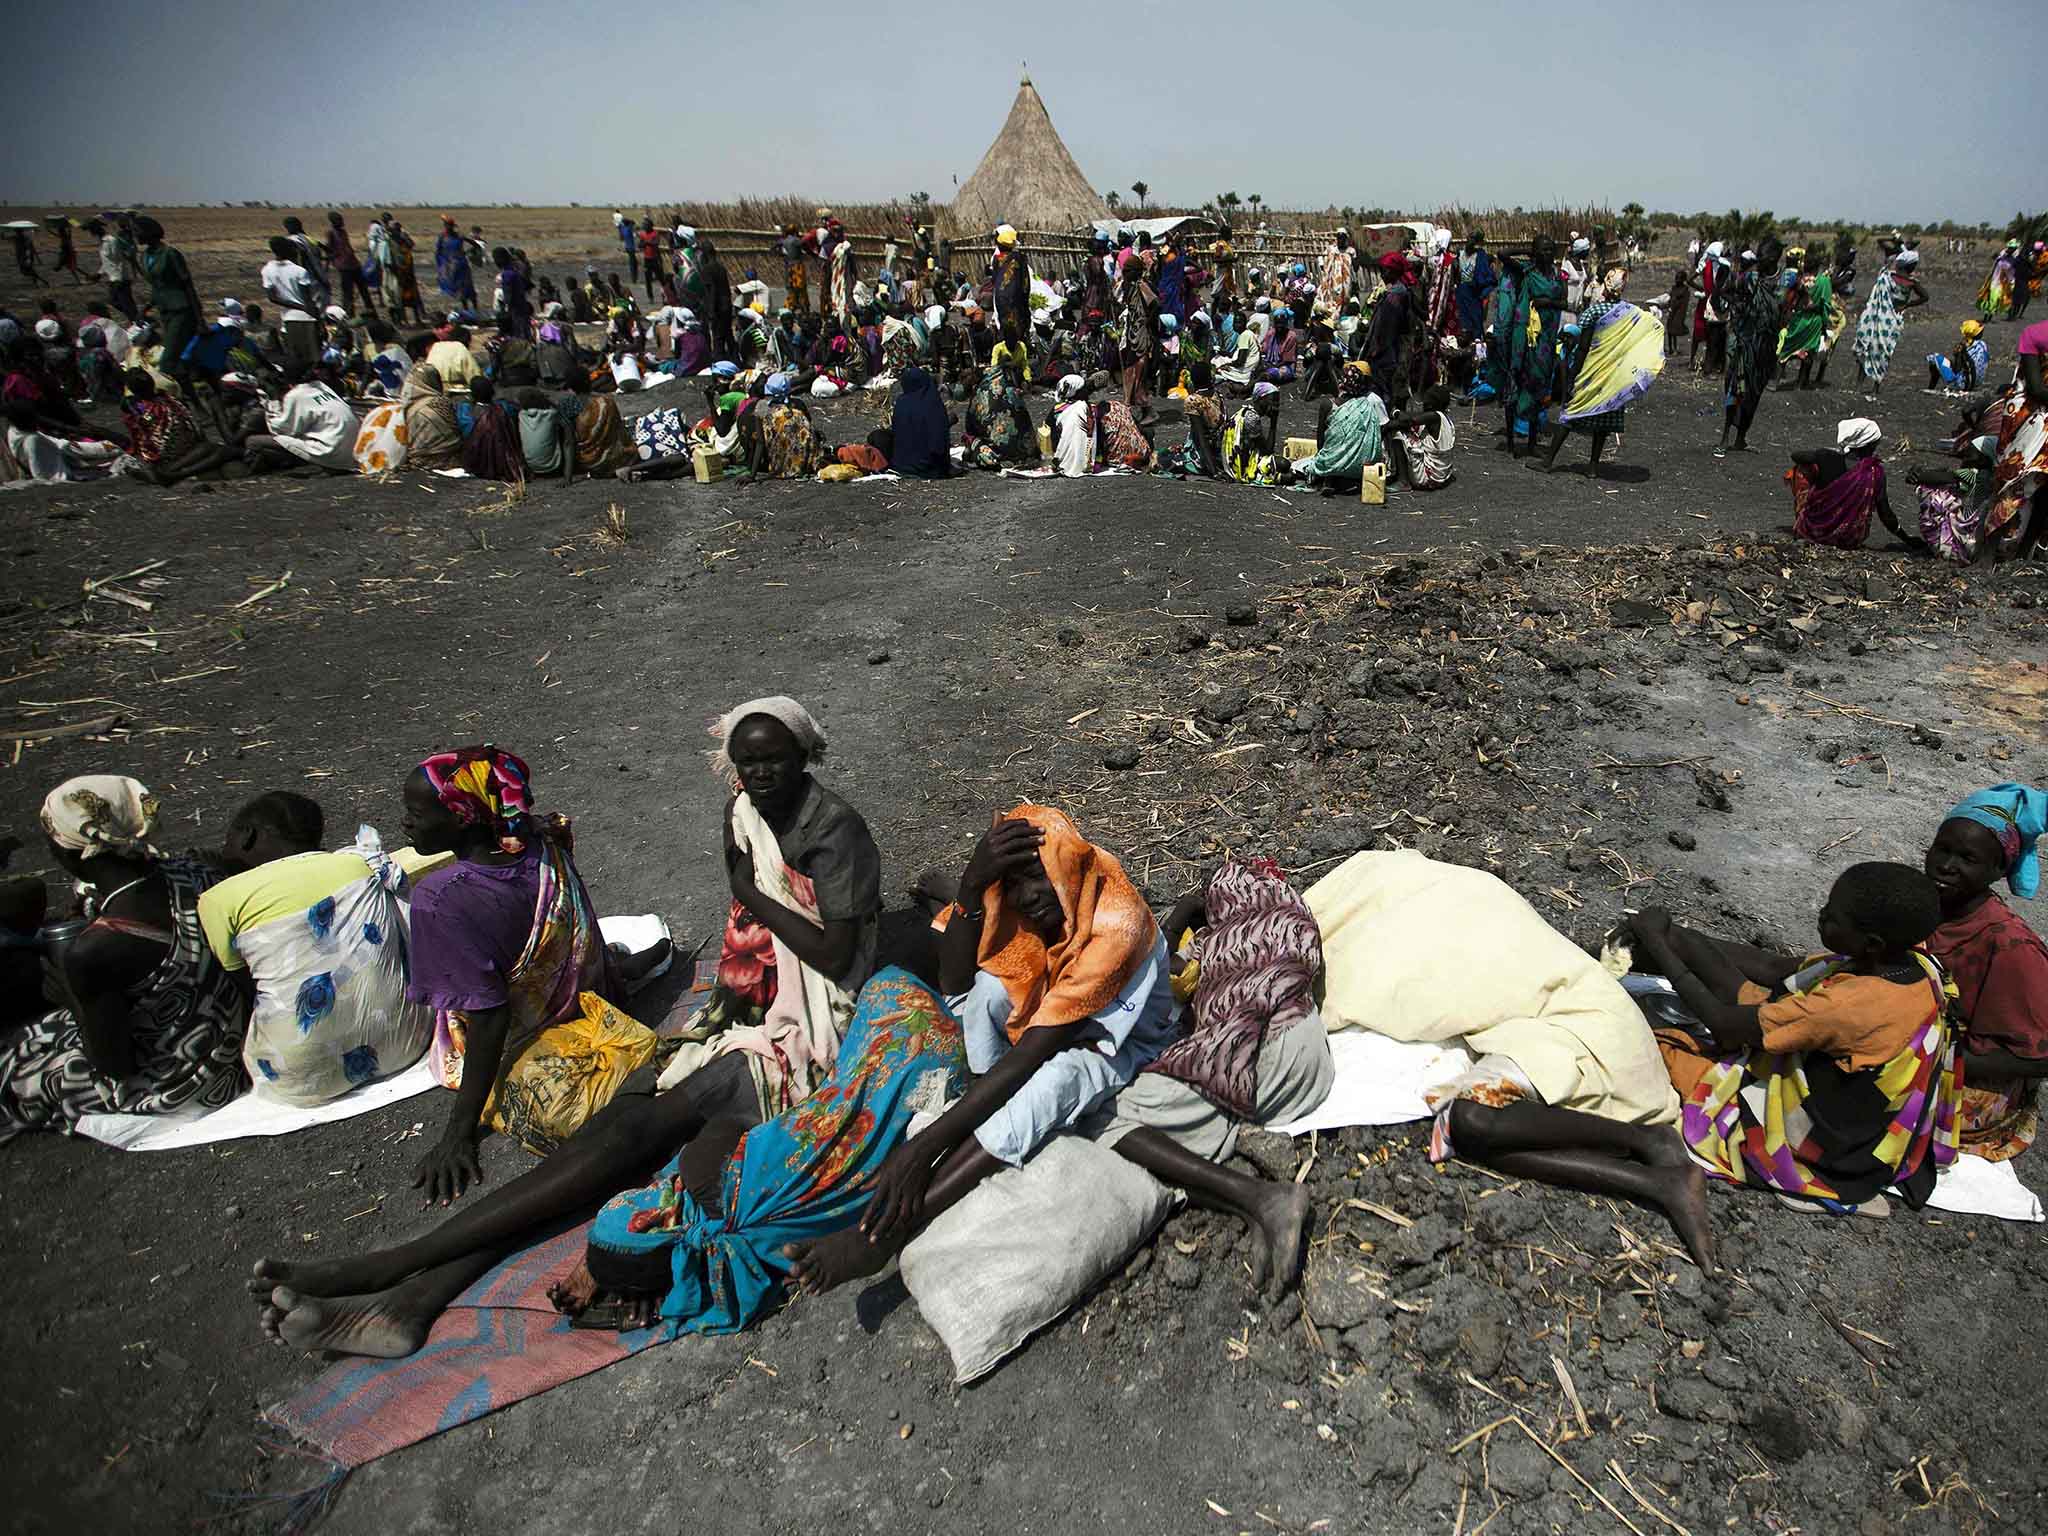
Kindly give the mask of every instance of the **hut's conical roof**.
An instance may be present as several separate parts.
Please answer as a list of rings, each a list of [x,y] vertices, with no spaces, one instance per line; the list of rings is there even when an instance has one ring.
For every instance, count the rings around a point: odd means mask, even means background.
[[[980,231],[1005,222],[1021,229],[1067,231],[1107,214],[1107,207],[1079,168],[1053,126],[1045,106],[1027,75],[1023,78],[1006,121],[973,173],[958,191],[949,209],[950,222],[958,232]]]

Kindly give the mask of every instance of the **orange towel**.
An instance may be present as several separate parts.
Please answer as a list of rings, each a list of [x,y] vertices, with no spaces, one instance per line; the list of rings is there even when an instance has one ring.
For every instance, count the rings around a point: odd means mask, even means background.
[[[1049,948],[1035,931],[1005,905],[1000,881],[990,887],[984,898],[985,919],[978,956],[978,967],[1002,982],[1013,1006],[1006,1030],[1014,1044],[1029,1028],[1062,1026],[1096,1016],[1114,1001],[1148,956],[1158,936],[1157,922],[1115,856],[1083,839],[1071,819],[1056,809],[1025,803],[1008,814],[1036,825],[1045,834],[1038,853],[1066,917],[1065,935]]]

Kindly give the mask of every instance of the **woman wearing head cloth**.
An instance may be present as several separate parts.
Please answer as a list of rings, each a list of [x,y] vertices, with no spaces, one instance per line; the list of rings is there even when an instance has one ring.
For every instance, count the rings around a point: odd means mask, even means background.
[[[892,416],[891,466],[897,473],[916,479],[942,479],[952,474],[949,438],[950,424],[933,375],[921,366],[911,366],[904,370],[901,389]]]
[[[573,857],[568,818],[535,813],[529,773],[523,760],[494,746],[480,745],[432,755],[416,768],[404,784],[404,831],[420,854],[455,853],[456,861],[421,878],[413,897],[411,999],[435,1011],[436,1025],[430,1056],[436,1079],[455,1095],[438,1144],[420,1163],[414,1180],[432,1200],[448,1203],[479,1177],[475,1144],[486,1130],[499,1129],[539,1156],[550,1152],[606,1102],[625,1077],[653,1056],[653,1035],[606,1001],[624,995]]]
[[[1987,319],[2010,319],[2015,309],[2017,291],[2025,283],[2021,268],[2028,263],[2021,253],[2021,241],[2016,238],[2007,241],[1996,257],[1978,295],[1977,307]]]
[[[1861,548],[1867,537],[1873,513],[1903,542],[1918,543],[1902,530],[1888,501],[1885,471],[1877,452],[1882,436],[1880,427],[1868,418],[1852,418],[1838,423],[1836,447],[1796,451],[1784,478],[1793,495],[1796,533],[1809,541],[1847,549]]]
[[[1866,398],[1877,399],[1903,330],[1903,312],[1929,303],[1929,296],[1917,279],[1918,251],[1906,248],[1876,278],[1858,322],[1852,346],[1868,388]]]
[[[1987,434],[1971,439],[1964,447],[1956,470],[1913,470],[1907,476],[1918,489],[1921,533],[1931,552],[1962,565],[1971,563],[1988,550],[1983,538],[1984,519],[1994,500],[1997,437]]]
[[[732,903],[711,1000],[681,1024],[682,1047],[658,1076],[648,1052],[589,1120],[533,1170],[480,1194],[422,1237],[357,1257],[311,1263],[265,1258],[248,1282],[266,1334],[303,1348],[396,1358],[418,1350],[443,1308],[492,1265],[692,1148],[709,1127],[734,1134],[802,1104],[829,1078],[873,960],[880,906],[880,860],[864,820],[808,771],[825,753],[825,733],[799,702],[775,695],[741,704],[712,723],[712,772],[734,795],[724,806],[725,875]],[[524,885],[516,866],[567,859],[567,840],[532,814],[524,765],[494,748],[471,748],[429,759],[406,785],[407,826],[421,852],[455,838],[463,862],[420,881],[430,909],[462,900],[481,909],[469,933],[494,928],[508,944],[514,919],[561,910],[565,886],[541,881],[537,900],[497,899]],[[472,1154],[467,1178],[429,1180],[429,1193],[451,1197],[475,1177]],[[415,905],[415,950],[434,940],[435,916],[423,936]],[[423,953],[414,968],[439,974]],[[581,1311],[592,1298],[583,1293],[568,1310]]]
[[[1832,277],[1827,270],[1823,253],[1817,249],[1805,254],[1802,273],[1788,302],[1790,311],[1778,343],[1779,389],[1789,388],[1791,382],[1786,376],[1795,360],[1799,364],[1798,385],[1801,389],[1812,388],[1815,357],[1824,357],[1835,300]]]
[[[1952,1014],[1960,1029],[1958,1060],[1962,1081],[1959,1123],[1961,1150],[1996,1162],[2013,1158],[2028,1147],[2036,1135],[2039,1082],[2048,1075],[2048,945],[1990,888],[2002,878],[2015,896],[2036,896],[2041,879],[2036,844],[2048,826],[2048,792],[2008,782],[1970,795],[1946,814],[1925,854],[1924,869],[1940,890],[1942,921],[1926,945],[1947,972],[1958,993]]]
[[[150,843],[160,806],[148,789],[132,778],[101,775],[70,779],[49,793],[40,818],[51,858],[86,889],[86,926],[51,965],[66,1000],[0,1048],[0,1142],[28,1129],[69,1129],[88,1112],[163,1113],[223,1107],[246,1086],[239,1057],[248,1012],[236,981],[213,956],[199,918],[199,897],[219,876],[213,866],[194,857],[164,856]]]

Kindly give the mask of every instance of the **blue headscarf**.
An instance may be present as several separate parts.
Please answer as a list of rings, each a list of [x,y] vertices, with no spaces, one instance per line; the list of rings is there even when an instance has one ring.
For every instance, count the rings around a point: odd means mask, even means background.
[[[1994,832],[2005,855],[2007,884],[2014,895],[2033,898],[2040,888],[2040,865],[2035,843],[2048,829],[2048,792],[2012,783],[2003,783],[1970,795],[1948,812],[1946,819],[1971,821]]]

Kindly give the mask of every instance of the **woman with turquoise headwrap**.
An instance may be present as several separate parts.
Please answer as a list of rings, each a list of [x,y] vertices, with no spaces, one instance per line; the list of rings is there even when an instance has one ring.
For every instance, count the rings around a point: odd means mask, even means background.
[[[2002,877],[2014,895],[2031,899],[2041,886],[2037,841],[2048,827],[2048,791],[2007,783],[1972,794],[1947,813],[1926,853],[1924,869],[1939,888],[1943,921],[1926,943],[1956,984],[1962,1090],[1958,1117],[1961,1150],[1994,1161],[2010,1160],[2035,1139],[2040,1079],[2048,1075],[2048,946],[1990,887]]]

